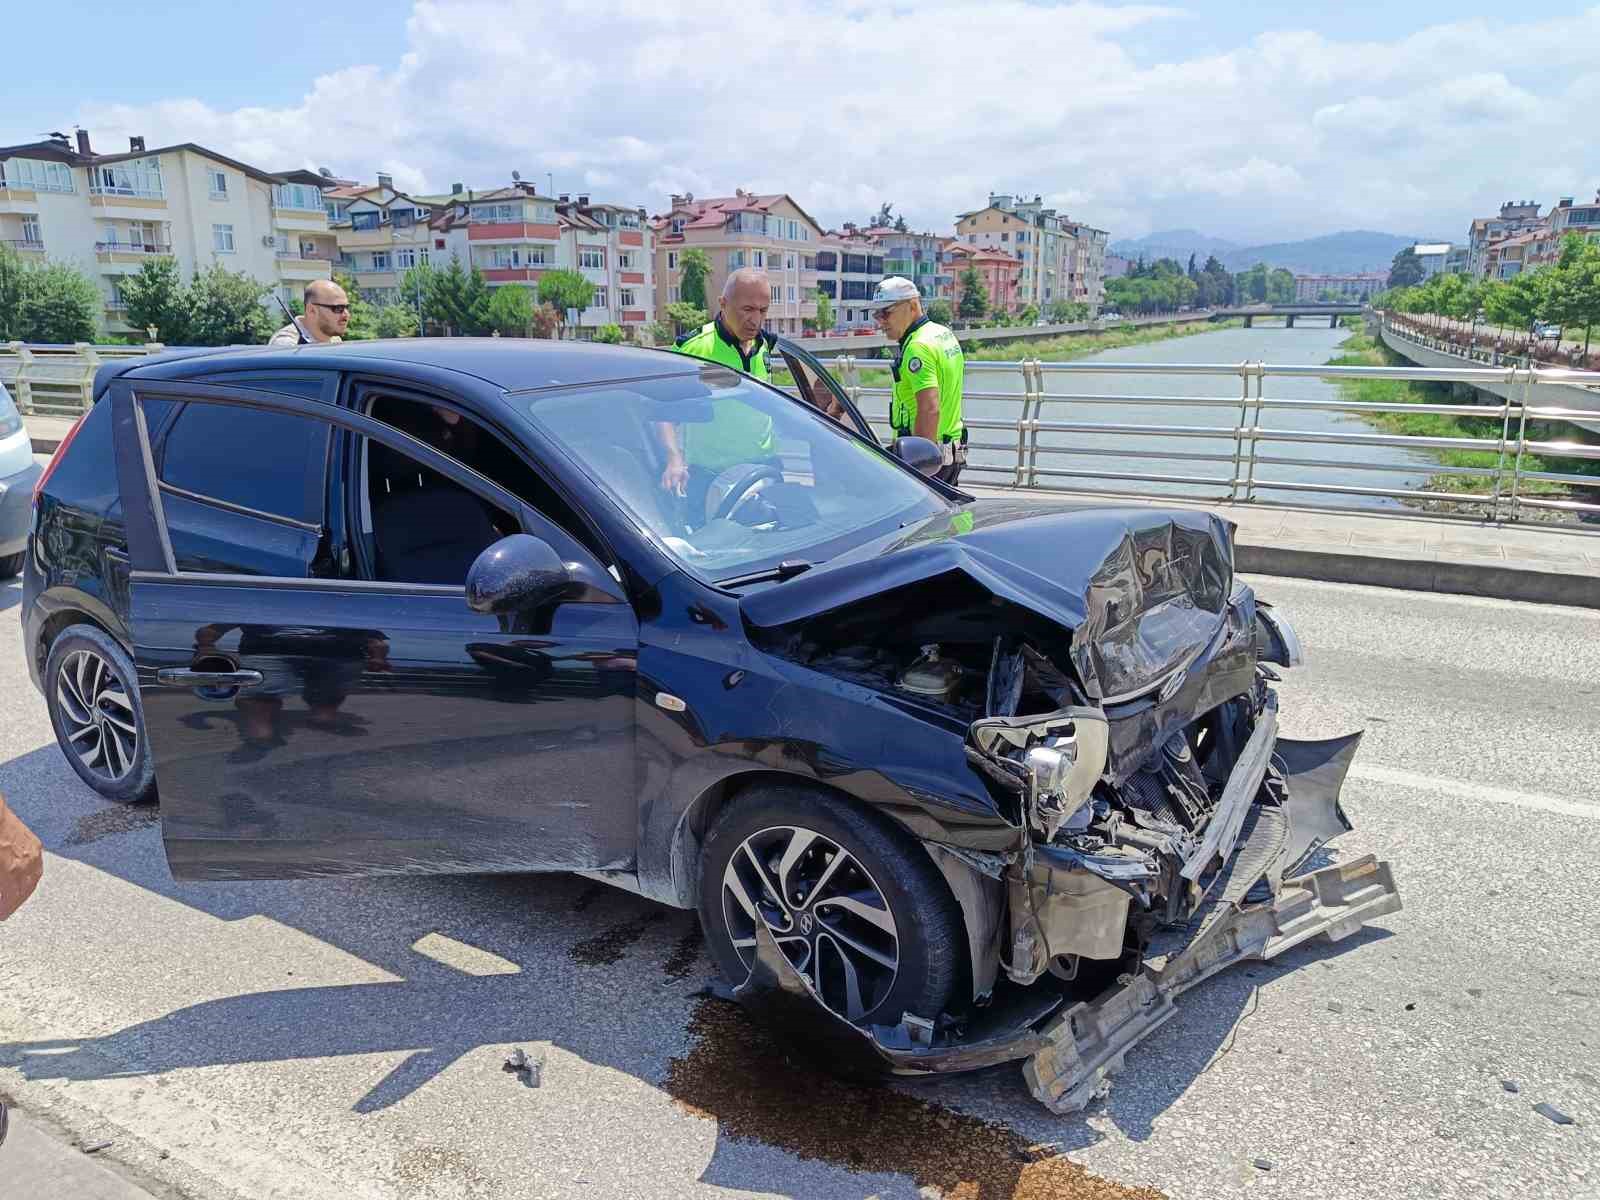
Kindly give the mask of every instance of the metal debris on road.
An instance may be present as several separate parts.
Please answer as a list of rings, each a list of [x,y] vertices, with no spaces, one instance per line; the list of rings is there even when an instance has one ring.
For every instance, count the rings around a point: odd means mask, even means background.
[[[530,1060],[522,1049],[514,1048],[501,1068],[506,1072],[516,1074],[527,1087],[538,1088],[541,1082],[542,1060]]]
[[[1275,1164],[1272,1160],[1262,1157],[1258,1157],[1253,1160],[1253,1165],[1258,1169],[1264,1171],[1270,1171],[1274,1168]]]
[[[1534,1105],[1534,1111],[1545,1117],[1557,1125],[1572,1125],[1577,1123],[1572,1117],[1548,1104],[1543,1102]]]
[[[88,1154],[94,1154],[108,1148],[113,1144],[110,1140],[101,1140],[84,1145],[80,1147],[83,1153]]]
[[[1339,1001],[1329,1001],[1326,1006],[1328,1012],[1336,1014],[1341,1014],[1344,1010],[1344,1006]]]
[[[1514,1080],[1506,1079],[1501,1081],[1501,1085],[1505,1091],[1512,1094],[1516,1094],[1520,1092],[1520,1085]]]

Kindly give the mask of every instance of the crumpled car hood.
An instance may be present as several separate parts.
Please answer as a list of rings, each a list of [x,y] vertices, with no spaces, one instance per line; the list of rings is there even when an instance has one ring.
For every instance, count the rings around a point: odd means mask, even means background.
[[[1056,622],[1074,634],[1070,654],[1083,686],[1094,700],[1108,702],[1146,691],[1183,666],[1210,642],[1220,628],[1233,584],[1232,524],[1208,513],[1174,509],[1047,504],[1003,500],[979,500],[959,513],[939,517],[869,543],[785,583],[749,595],[740,602],[745,619],[756,627],[774,628],[816,616],[877,594],[959,570],[1000,597]]]

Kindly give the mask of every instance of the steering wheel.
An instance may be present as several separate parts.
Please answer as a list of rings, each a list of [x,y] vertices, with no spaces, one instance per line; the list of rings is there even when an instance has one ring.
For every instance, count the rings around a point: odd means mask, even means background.
[[[783,482],[782,472],[770,463],[737,464],[725,470],[714,479],[707,491],[708,520],[724,519],[729,517],[762,481]]]

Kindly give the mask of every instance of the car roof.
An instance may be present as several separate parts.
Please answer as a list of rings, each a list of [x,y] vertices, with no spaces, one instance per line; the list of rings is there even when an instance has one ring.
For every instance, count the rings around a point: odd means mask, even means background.
[[[510,392],[626,379],[697,372],[704,364],[694,359],[655,350],[590,342],[511,338],[406,338],[303,345],[298,347],[242,347],[177,350],[127,362],[97,375],[95,389],[97,396],[114,376],[133,375],[139,378],[184,379],[221,370],[298,369],[344,370],[382,368],[424,367],[472,376]]]

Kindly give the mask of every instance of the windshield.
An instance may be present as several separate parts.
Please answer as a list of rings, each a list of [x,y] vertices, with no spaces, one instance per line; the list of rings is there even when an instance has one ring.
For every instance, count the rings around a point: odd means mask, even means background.
[[[540,432],[565,450],[681,563],[702,578],[717,581],[791,562],[820,562],[868,539],[949,508],[947,502],[920,478],[804,404],[723,367],[709,364],[697,374],[602,385],[527,398],[523,411]]]

